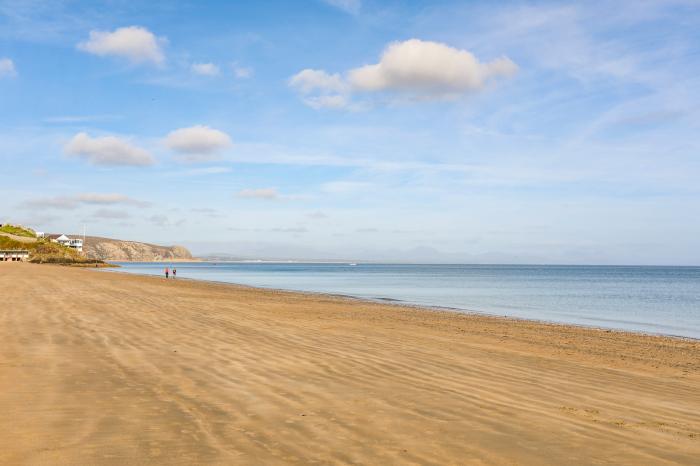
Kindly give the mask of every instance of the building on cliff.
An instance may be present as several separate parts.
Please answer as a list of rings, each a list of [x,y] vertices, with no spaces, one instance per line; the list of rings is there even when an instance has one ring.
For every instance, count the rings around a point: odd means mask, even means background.
[[[50,241],[72,248],[80,252],[84,251],[83,250],[83,240],[79,238],[70,238],[64,234],[58,235],[47,235]]]

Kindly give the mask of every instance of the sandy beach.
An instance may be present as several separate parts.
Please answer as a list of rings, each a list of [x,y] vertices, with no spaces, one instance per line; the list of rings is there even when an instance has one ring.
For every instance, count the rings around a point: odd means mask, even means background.
[[[700,342],[696,341],[400,307],[332,297],[51,266],[10,263],[0,265],[0,465],[151,465],[365,464],[476,465],[696,464],[700,454]]]

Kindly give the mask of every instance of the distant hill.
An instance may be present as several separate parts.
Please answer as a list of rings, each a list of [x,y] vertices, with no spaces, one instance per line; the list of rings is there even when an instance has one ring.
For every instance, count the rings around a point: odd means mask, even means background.
[[[153,261],[186,260],[193,258],[189,250],[181,246],[161,246],[152,244],[98,237],[86,236],[83,251],[88,258],[109,261]],[[74,237],[80,237],[78,234]]]

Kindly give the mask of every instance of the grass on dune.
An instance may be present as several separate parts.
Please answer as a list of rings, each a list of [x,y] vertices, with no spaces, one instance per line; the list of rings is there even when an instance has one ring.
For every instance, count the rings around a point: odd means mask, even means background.
[[[0,232],[12,234],[17,236],[21,236],[35,238],[36,236],[35,232],[29,229],[23,227],[12,225],[2,225],[0,228]]]

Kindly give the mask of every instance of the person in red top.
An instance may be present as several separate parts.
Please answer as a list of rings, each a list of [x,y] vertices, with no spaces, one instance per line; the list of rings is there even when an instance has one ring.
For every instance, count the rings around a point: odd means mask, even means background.
[[[165,269],[165,277],[166,279],[169,278],[169,269],[167,266]]]

